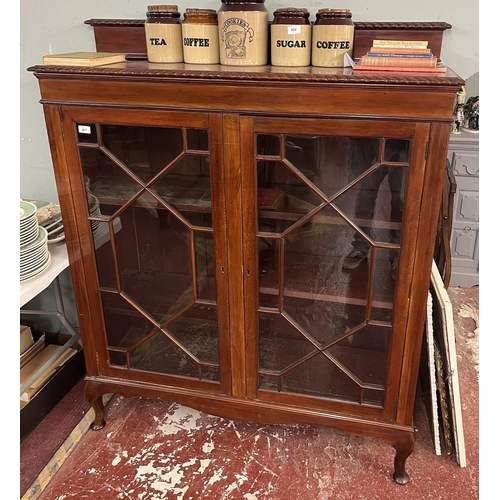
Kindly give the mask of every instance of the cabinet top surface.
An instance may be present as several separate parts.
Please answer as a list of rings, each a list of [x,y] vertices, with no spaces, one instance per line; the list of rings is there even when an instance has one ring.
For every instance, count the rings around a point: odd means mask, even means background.
[[[162,79],[167,80],[220,81],[235,82],[233,81],[248,82],[291,83],[320,82],[342,84],[365,84],[408,85],[449,87],[455,91],[466,82],[448,67],[446,73],[441,75],[411,74],[395,74],[391,73],[377,74],[354,74],[352,68],[322,68],[309,66],[299,67],[257,66],[252,67],[213,65],[201,65],[181,63],[150,63],[146,61],[128,61],[103,66],[89,67],[38,65],[29,68],[38,78],[48,74],[52,77],[59,75],[64,76],[77,75],[83,77],[117,77]]]

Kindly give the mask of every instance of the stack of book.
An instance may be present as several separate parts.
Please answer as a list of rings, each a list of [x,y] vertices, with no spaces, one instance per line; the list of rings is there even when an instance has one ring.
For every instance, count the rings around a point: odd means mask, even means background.
[[[372,46],[367,54],[361,57],[354,67],[354,71],[358,71],[375,72],[373,71],[424,73],[441,74],[446,72],[446,68],[437,57],[433,55],[431,50],[428,46],[428,41],[417,41],[373,40]]]

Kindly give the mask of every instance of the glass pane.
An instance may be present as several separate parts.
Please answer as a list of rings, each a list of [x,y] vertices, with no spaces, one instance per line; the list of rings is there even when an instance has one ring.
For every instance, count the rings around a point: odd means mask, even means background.
[[[258,188],[259,232],[276,233],[281,233],[298,221],[323,202],[319,196],[305,184],[304,180],[300,178],[284,164],[280,162],[259,161],[257,165]]]
[[[280,152],[280,136],[264,135],[257,135],[257,154],[264,156],[279,156]]]
[[[271,238],[258,238],[258,253],[260,277],[259,305],[264,307],[278,308],[278,267],[280,240]]]
[[[96,144],[97,142],[97,133],[96,128],[94,124],[88,124],[80,123],[76,125],[77,131],[77,139],[79,143],[83,143]]]
[[[147,183],[183,152],[183,142],[182,129],[176,128],[143,127],[104,125],[101,127],[102,133],[102,145],[107,150],[120,162],[140,178],[142,182]]]
[[[136,369],[214,380],[219,376],[217,315],[210,185],[210,168],[207,131],[174,128],[96,125],[96,146],[79,145],[89,211],[89,224],[94,237],[94,244],[110,360],[111,364]]]
[[[194,231],[194,242],[196,254],[196,265],[197,287],[198,299],[208,301],[216,302],[216,288],[215,279],[214,256],[213,235],[209,232]]]
[[[192,150],[208,152],[208,130],[203,130],[187,129],[187,136],[188,150]]]
[[[260,381],[263,388],[314,395],[375,406],[383,405],[388,352],[392,329],[392,307],[400,244],[399,240],[403,209],[410,141],[317,136],[312,137],[276,135],[256,137],[260,159],[256,158],[258,206],[259,317],[260,345]],[[266,154],[280,157],[265,159]]]
[[[151,188],[161,199],[174,208],[184,217],[189,224],[206,227],[211,227],[211,205],[209,161],[207,156],[189,155],[180,159],[166,170]]]

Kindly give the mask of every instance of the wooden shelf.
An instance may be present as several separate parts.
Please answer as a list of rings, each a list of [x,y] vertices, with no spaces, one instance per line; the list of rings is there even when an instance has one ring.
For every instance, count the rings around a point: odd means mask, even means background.
[[[160,184],[156,183],[150,188],[168,203],[183,211],[190,212],[211,213],[210,177],[194,177],[168,174],[169,184]],[[91,184],[92,193],[98,198],[101,204],[114,205],[120,206],[135,196],[143,187],[123,172],[114,172]],[[147,208],[162,209],[161,204],[148,194],[148,196],[140,198],[141,206]]]

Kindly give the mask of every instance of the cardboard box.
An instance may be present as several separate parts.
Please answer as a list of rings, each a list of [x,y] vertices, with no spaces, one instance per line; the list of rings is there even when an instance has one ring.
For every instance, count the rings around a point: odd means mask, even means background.
[[[20,325],[20,355],[26,352],[30,347],[34,345],[34,340],[31,329],[28,325]]]
[[[57,358],[47,365],[41,375],[33,382],[30,385],[21,396],[21,400],[29,402],[32,398],[49,378],[69,360],[73,356],[76,354],[77,350],[73,348],[68,348],[63,353],[63,346],[51,344],[44,347],[36,356],[20,369],[20,388],[24,385],[30,377],[47,363],[54,355]]]
[[[41,423],[44,418],[52,409],[73,387],[85,375],[86,371],[85,363],[82,346],[77,342],[70,347],[77,352],[55,370],[30,399],[29,402],[21,401],[20,408],[20,438],[21,440],[32,431],[35,427]],[[35,342],[44,335],[46,346],[53,345],[60,346],[65,344],[71,337],[64,334],[57,334],[49,332],[40,332],[32,329]]]

